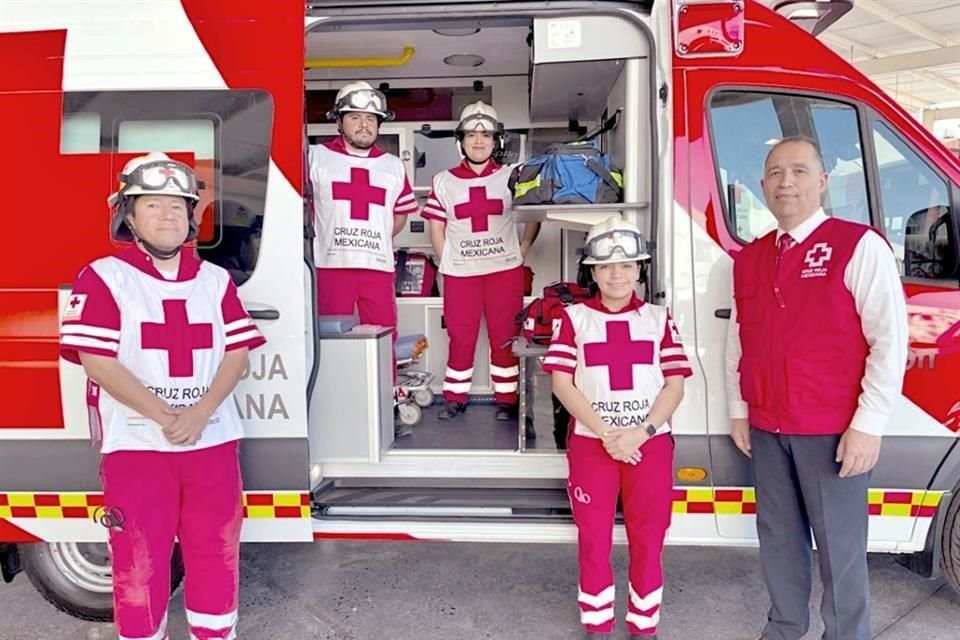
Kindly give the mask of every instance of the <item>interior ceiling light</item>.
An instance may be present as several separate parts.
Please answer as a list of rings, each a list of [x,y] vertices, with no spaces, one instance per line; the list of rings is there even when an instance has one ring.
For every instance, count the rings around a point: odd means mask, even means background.
[[[459,67],[476,67],[482,65],[485,61],[483,57],[475,54],[453,54],[444,58],[443,61],[447,65]]]
[[[482,29],[479,27],[462,27],[458,28],[440,28],[431,30],[435,33],[442,36],[459,37],[473,35],[479,32]]]

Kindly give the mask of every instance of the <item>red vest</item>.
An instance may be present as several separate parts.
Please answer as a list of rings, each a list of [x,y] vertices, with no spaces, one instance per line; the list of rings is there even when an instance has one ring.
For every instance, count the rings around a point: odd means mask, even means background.
[[[734,268],[734,287],[742,355],[739,366],[741,394],[749,405],[749,424],[760,429],[788,434],[823,435],[843,433],[850,424],[856,409],[869,348],[862,331],[853,296],[844,284],[844,273],[857,245],[869,227],[830,217],[804,241],[789,248],[777,267],[776,230],[747,245],[736,258]]]

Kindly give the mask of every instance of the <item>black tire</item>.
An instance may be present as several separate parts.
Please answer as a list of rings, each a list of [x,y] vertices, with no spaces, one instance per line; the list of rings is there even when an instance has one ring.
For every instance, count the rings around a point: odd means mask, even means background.
[[[945,516],[941,542],[941,565],[944,576],[955,591],[960,594],[960,495],[955,491]]]
[[[23,569],[31,583],[44,598],[58,609],[74,617],[87,621],[108,622],[113,620],[113,607],[112,590],[109,585],[111,578],[106,543],[34,543],[18,545],[23,564]],[[184,577],[184,567],[179,548],[176,545],[171,562],[171,592],[177,589]],[[78,553],[97,570],[82,576],[69,569],[78,563],[63,560]]]

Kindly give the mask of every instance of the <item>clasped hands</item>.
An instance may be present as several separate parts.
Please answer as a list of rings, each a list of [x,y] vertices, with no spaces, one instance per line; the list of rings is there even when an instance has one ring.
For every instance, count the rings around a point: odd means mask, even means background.
[[[642,454],[639,448],[649,437],[644,428],[633,428],[629,429],[606,431],[600,435],[604,448],[610,457],[619,462],[635,465],[642,461]]]
[[[187,407],[181,407],[177,408],[168,406],[163,410],[163,414],[158,422],[162,428],[164,436],[171,444],[185,446],[193,446],[200,440],[212,414],[197,404]]]

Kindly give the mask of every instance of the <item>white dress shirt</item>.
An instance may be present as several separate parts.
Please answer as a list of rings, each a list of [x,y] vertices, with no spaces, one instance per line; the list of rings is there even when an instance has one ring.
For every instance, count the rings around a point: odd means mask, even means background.
[[[844,273],[844,285],[851,292],[869,350],[857,408],[850,427],[865,433],[881,436],[901,392],[908,354],[908,323],[904,295],[894,255],[885,241],[876,233],[866,233],[858,243]],[[738,367],[742,352],[734,299],[728,330],[726,354],[726,376],[730,419],[748,418],[748,406],[741,396]],[[798,245],[802,243],[828,218],[822,208],[788,233]],[[776,237],[777,241],[786,232],[778,227]]]

